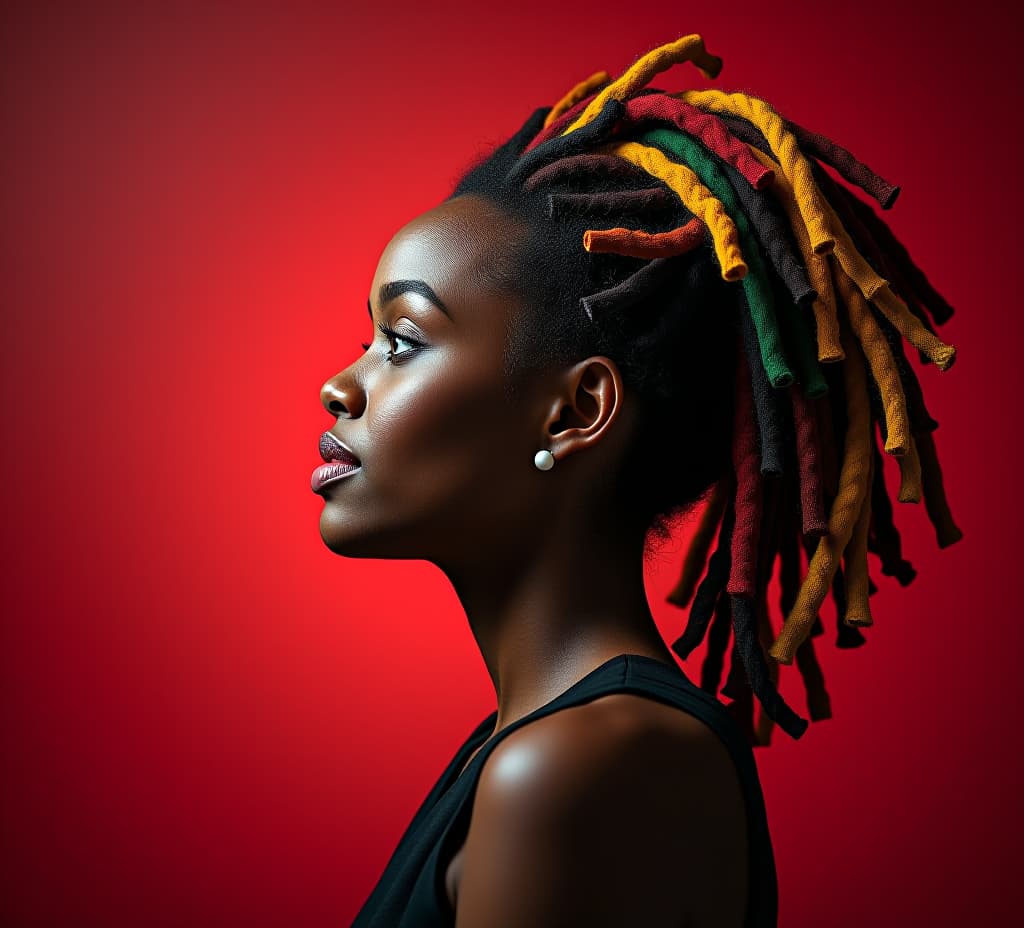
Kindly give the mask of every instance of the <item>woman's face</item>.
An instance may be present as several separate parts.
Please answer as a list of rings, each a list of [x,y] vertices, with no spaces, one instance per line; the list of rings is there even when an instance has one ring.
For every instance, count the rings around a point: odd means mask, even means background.
[[[417,217],[397,232],[382,254],[369,291],[373,336],[369,349],[352,364],[326,381],[321,391],[322,404],[336,420],[329,429],[360,459],[359,469],[322,487],[321,536],[331,551],[350,556],[463,561],[515,542],[515,535],[536,529],[531,515],[548,491],[543,482],[551,476],[534,468],[533,455],[544,446],[545,410],[531,389],[514,406],[505,398],[502,365],[507,320],[520,309],[516,297],[494,291],[479,279],[478,270],[522,233],[521,227],[483,199],[466,194]],[[381,322],[395,331],[397,338],[388,337],[376,327]]]

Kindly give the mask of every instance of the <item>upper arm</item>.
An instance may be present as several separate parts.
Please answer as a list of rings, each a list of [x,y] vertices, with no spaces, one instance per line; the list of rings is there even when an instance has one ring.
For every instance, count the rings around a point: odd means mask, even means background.
[[[554,714],[510,735],[497,746],[481,772],[466,841],[456,909],[456,928],[509,928],[528,924],[536,928],[574,924],[613,926],[632,924],[679,927],[685,914],[700,915],[699,925],[740,925],[747,891],[735,881],[745,877],[745,820],[734,766],[717,736],[696,720],[683,730],[646,725],[591,704]],[[715,920],[707,921],[708,899],[713,902]],[[741,854],[739,875],[721,872],[736,870],[736,855]],[[724,892],[733,902],[718,899]]]

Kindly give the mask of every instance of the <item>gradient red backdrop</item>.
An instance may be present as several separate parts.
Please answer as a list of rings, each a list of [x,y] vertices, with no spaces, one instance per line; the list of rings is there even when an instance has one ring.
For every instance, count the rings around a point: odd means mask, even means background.
[[[598,68],[618,74],[644,51],[695,31],[725,63],[714,83],[682,65],[655,80],[658,87],[715,86],[763,95],[793,120],[834,138],[904,190],[887,221],[959,312],[941,333],[961,349],[952,371],[921,370],[953,510],[966,539],[940,553],[922,506],[898,506],[897,519],[919,579],[906,590],[881,575],[866,647],[837,652],[830,610],[818,646],[836,717],[756,752],[774,836],[784,928],[1009,924],[1021,810],[1014,600],[1017,477],[1008,430],[1019,394],[1020,309],[1011,287],[1019,210],[1015,88],[1002,78],[1018,66],[1017,34],[993,2],[960,3],[921,21],[916,4],[734,3],[423,5],[402,0],[389,4],[6,4],[3,15],[3,383],[6,410],[2,669],[4,926],[343,926],[351,922],[424,794],[463,738],[494,706],[494,692],[447,579],[426,562],[341,560],[324,547],[317,528],[323,500],[308,489],[320,433],[333,423],[319,402],[320,384],[355,358],[371,334],[364,303],[379,253],[400,225],[443,199],[461,167]],[[687,614],[667,604],[689,525],[647,575],[651,602],[667,641],[681,633]],[[805,715],[797,670],[782,667],[782,694]],[[702,648],[682,666],[698,680]]]

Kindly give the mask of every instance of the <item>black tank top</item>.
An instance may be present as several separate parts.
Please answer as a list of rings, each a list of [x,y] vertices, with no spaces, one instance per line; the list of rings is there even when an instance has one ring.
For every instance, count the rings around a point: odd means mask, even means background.
[[[488,756],[504,737],[524,725],[566,707],[579,705],[611,693],[635,693],[675,706],[708,724],[725,743],[736,765],[745,800],[748,826],[749,894],[745,928],[777,928],[777,885],[774,859],[761,787],[751,745],[723,703],[691,682],[681,668],[643,655],[621,654],[601,664],[560,695],[503,729],[475,756],[460,776],[467,758],[491,736],[498,716],[495,710],[477,726],[438,779],[403,834],[379,880],[353,922],[351,928],[453,928],[456,916],[448,901],[445,884],[445,870],[467,835],[477,781]]]

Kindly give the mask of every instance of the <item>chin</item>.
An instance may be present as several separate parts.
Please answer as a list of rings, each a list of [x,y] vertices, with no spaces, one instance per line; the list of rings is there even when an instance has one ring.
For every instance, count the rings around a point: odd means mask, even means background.
[[[391,559],[419,559],[425,556],[419,545],[403,544],[401,539],[390,533],[369,532],[364,529],[350,516],[331,512],[330,500],[322,511],[319,525],[321,538],[327,548],[332,552],[340,556],[354,558]]]
[[[322,515],[320,522],[320,535],[325,546],[332,552],[340,556],[357,558],[366,557],[380,557],[381,555],[370,550],[366,538],[350,522],[346,524]]]

